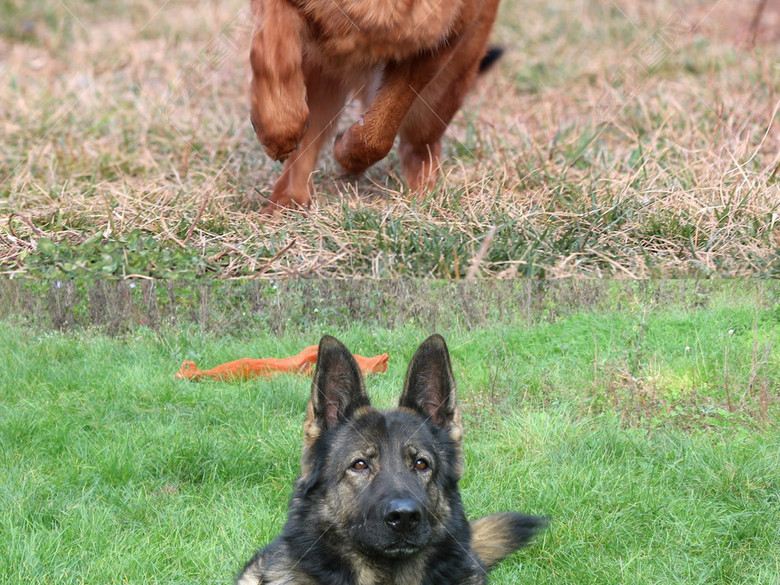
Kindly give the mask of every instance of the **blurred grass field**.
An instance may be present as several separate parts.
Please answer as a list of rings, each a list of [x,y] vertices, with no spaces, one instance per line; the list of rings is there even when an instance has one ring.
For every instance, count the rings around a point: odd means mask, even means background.
[[[551,516],[552,528],[533,545],[503,563],[492,579],[493,584],[612,583],[776,585],[779,575],[780,488],[780,375],[778,287],[771,283],[562,286],[530,290],[527,283],[490,288],[427,284],[411,292],[394,282],[386,285],[402,303],[432,312],[398,324],[390,293],[369,312],[357,310],[370,294],[345,294],[340,283],[178,285],[143,289],[119,282],[110,294],[100,283],[56,286],[28,282],[0,286],[3,300],[18,307],[12,315],[0,313],[0,581],[6,583],[142,584],[227,583],[255,549],[279,534],[296,473],[310,379],[292,376],[238,383],[190,383],[172,378],[183,360],[192,359],[204,368],[241,357],[291,356],[326,333],[334,334],[360,355],[390,354],[389,370],[366,381],[375,405],[388,408],[397,400],[408,360],[419,343],[435,329],[445,335],[451,350],[466,430],[463,499],[471,518],[509,508]],[[132,306],[123,328],[112,335],[99,313],[119,304]],[[462,307],[496,293],[516,302],[467,316]],[[272,306],[281,305],[289,320],[276,322]],[[166,315],[154,324],[141,325],[136,318]],[[57,314],[71,316],[54,327]],[[25,301],[34,312],[17,310]]]
[[[328,151],[316,173],[317,201],[310,212],[261,223],[257,210],[281,168],[264,156],[248,122],[246,1],[195,2],[3,0],[0,4],[0,270],[4,274],[189,277],[296,276],[351,277],[580,276],[584,277],[779,276],[780,133],[777,126],[780,89],[780,1],[768,0],[754,37],[750,26],[757,2],[551,0],[546,2],[504,0],[493,39],[507,50],[499,66],[479,83],[446,137],[442,182],[426,200],[416,201],[402,189],[395,153],[374,167],[357,184],[343,181]],[[358,110],[351,108],[342,123],[354,121]]]

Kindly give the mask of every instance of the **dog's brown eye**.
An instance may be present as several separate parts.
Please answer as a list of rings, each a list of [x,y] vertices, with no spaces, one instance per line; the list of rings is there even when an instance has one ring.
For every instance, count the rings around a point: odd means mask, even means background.
[[[356,460],[352,465],[351,468],[358,471],[364,470],[368,468],[368,464],[365,460],[359,459],[360,460]]]
[[[423,458],[419,458],[415,461],[414,465],[414,469],[420,471],[428,469],[429,465],[427,461]]]

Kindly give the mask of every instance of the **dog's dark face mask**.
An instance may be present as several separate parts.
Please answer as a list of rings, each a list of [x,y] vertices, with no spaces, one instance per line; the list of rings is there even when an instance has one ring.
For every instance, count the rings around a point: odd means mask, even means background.
[[[398,409],[382,412],[371,407],[365,391],[361,374],[350,352],[336,339],[325,337],[321,343],[305,428],[302,480],[309,489],[316,489],[322,498],[324,512],[319,521],[332,536],[346,540],[360,552],[376,557],[398,559],[414,555],[445,535],[444,524],[450,513],[449,496],[456,491],[462,467],[460,445],[462,434],[449,358],[444,340],[434,335],[420,346],[410,364]]]

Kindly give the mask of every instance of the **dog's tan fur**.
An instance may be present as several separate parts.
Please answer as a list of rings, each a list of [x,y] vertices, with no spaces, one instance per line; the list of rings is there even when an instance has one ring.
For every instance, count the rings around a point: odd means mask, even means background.
[[[269,157],[286,162],[264,212],[270,213],[281,207],[308,207],[312,190],[311,176],[320,150],[332,132],[348,97],[360,93],[368,107],[363,116],[335,141],[334,156],[345,171],[356,175],[383,158],[391,150],[395,137],[400,134],[400,154],[403,176],[409,188],[419,191],[433,186],[438,174],[442,135],[471,85],[486,48],[500,0],[272,0],[251,0],[255,24],[250,55],[253,77],[251,89],[251,118],[258,137]]]
[[[513,529],[513,520],[510,514],[502,513],[498,513],[470,521],[472,533],[471,545],[481,560],[488,569],[492,569],[496,564],[507,556],[507,551],[512,550],[512,546],[516,539]]]

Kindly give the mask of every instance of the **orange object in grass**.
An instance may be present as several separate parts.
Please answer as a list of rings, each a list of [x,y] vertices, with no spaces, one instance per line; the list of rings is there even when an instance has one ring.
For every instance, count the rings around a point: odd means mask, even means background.
[[[308,347],[295,356],[284,358],[266,358],[262,359],[244,358],[232,361],[207,370],[199,370],[196,364],[191,361],[183,362],[179,371],[175,376],[177,378],[197,381],[206,378],[216,379],[224,381],[236,381],[247,380],[258,377],[268,378],[280,373],[311,374],[317,359],[318,345],[313,345]],[[372,357],[354,356],[363,374],[380,373],[386,371],[389,357],[387,353]]]

